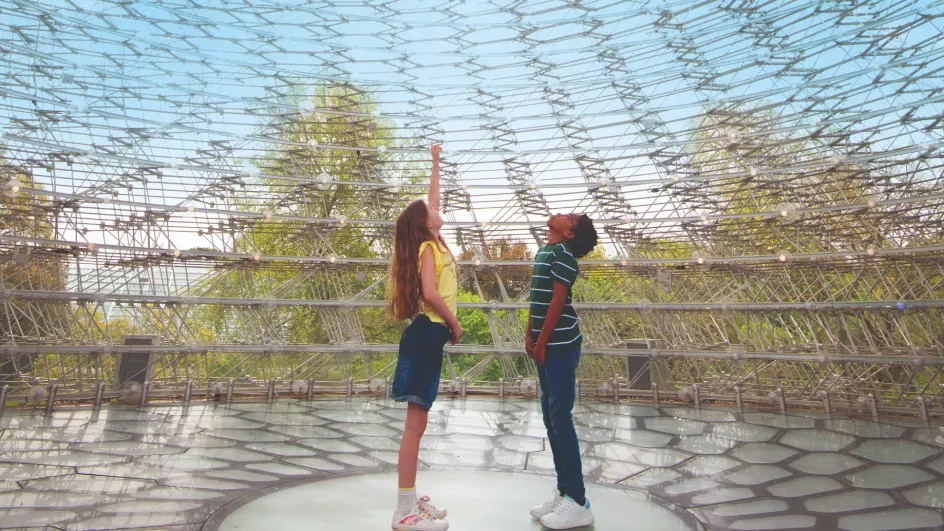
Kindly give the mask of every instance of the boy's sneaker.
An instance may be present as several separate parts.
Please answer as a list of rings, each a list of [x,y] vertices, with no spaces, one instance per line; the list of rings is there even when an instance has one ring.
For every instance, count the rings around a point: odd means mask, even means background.
[[[540,519],[549,514],[551,514],[563,498],[555,488],[553,498],[541,505],[537,506],[531,508],[530,513],[535,519]]]
[[[438,508],[431,503],[429,496],[422,496],[417,499],[417,503],[420,509],[424,510],[437,519],[442,520],[446,518],[447,514],[447,510],[443,508]]]
[[[558,530],[570,529],[587,526],[594,524],[595,520],[590,508],[589,500],[582,506],[566,495],[561,502],[554,508],[553,512],[541,518],[540,523],[544,526],[551,529]]]
[[[449,527],[448,521],[438,519],[428,512],[422,509],[418,504],[414,504],[406,513],[395,511],[392,521],[392,531],[447,531]]]

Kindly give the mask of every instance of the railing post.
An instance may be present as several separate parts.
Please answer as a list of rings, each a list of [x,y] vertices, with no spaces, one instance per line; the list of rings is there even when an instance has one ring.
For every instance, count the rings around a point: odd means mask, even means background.
[[[183,401],[185,405],[189,405],[191,401],[192,395],[193,384],[193,380],[187,379],[185,385],[185,389]]]
[[[143,408],[147,406],[150,383],[149,381],[145,381],[142,385],[141,394],[139,403],[139,407]]]
[[[59,383],[53,383],[49,385],[48,392],[48,396],[45,410],[45,414],[48,415],[53,412],[56,396],[59,387]]]
[[[778,404],[779,409],[782,414],[786,414],[786,407],[784,394],[782,388],[777,388],[776,393]]]
[[[4,385],[0,387],[0,414],[1,416],[5,408],[6,400],[10,389],[10,385]]]
[[[618,377],[614,377],[612,385],[613,385],[613,393],[614,403],[620,403],[619,381]]]
[[[270,379],[268,383],[266,398],[267,402],[273,400],[275,395],[275,379]]]
[[[96,385],[96,391],[93,406],[94,409],[100,409],[103,403],[105,388],[105,383],[100,381]]]
[[[353,396],[353,379],[352,377],[348,377],[346,384],[346,397],[348,398],[352,398]]]
[[[229,378],[228,381],[226,395],[226,403],[231,403],[233,398],[234,389],[235,383],[235,378]]]
[[[923,422],[927,425],[929,422],[929,418],[927,406],[926,401],[924,397],[917,397],[917,404],[919,409],[919,413]]]
[[[824,413],[827,417],[831,417],[832,414],[831,401],[829,392],[825,390],[821,392],[823,405]]]
[[[700,388],[698,384],[693,384],[692,386],[693,392],[693,396],[694,404],[696,408],[700,408],[701,403],[700,392]]]
[[[652,397],[654,406],[658,407],[660,402],[659,397],[659,392],[657,383],[653,382],[651,385],[652,393]]]
[[[741,412],[743,412],[743,404],[741,390],[740,386],[734,386],[735,396],[735,400],[737,409]]]
[[[876,397],[873,393],[868,393],[868,398],[871,411],[871,416],[872,414],[873,421],[878,422],[879,418],[879,414]]]
[[[499,399],[504,399],[505,391],[505,382],[504,377],[500,377],[498,381],[498,395]],[[578,384],[578,389],[579,387],[579,382]]]
[[[307,381],[307,389],[306,400],[310,402],[313,398],[314,390],[314,379],[310,377]]]

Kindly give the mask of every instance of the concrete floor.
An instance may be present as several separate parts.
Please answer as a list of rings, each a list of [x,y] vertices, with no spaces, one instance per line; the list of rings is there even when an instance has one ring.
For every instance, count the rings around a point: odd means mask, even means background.
[[[42,412],[7,410],[0,419],[0,528],[82,529],[150,528],[196,531],[209,522],[216,525],[253,495],[300,480],[299,489],[327,487],[355,499],[360,491],[329,486],[359,483],[339,476],[374,474],[359,481],[388,486],[381,474],[393,471],[405,407],[380,399],[280,400],[270,403],[237,403],[232,405],[152,406],[144,410],[112,406],[99,411],[57,411],[47,418]],[[683,508],[676,514],[709,530],[798,529],[863,531],[944,529],[944,427],[923,427],[918,419],[885,419],[881,424],[859,419],[675,407],[583,402],[575,413],[588,483],[644,491],[653,504]],[[437,401],[421,453],[421,479],[434,471],[455,474],[470,471],[486,472],[481,481],[507,476],[550,484],[553,470],[537,402],[517,399],[470,399]],[[498,492],[497,499],[516,499],[506,506],[510,518],[535,500],[518,500],[516,492]],[[388,525],[393,498],[377,510],[380,527]],[[464,504],[449,500],[457,530]],[[317,497],[300,512],[320,510]],[[620,513],[632,530],[632,513]],[[602,501],[596,505],[610,515],[610,508]],[[548,489],[543,487],[535,495],[542,499]]]

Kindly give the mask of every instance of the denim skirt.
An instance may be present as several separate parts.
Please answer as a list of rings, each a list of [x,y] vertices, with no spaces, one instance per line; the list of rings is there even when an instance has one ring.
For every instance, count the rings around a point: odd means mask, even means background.
[[[419,314],[402,334],[399,347],[398,361],[393,383],[391,397],[398,402],[412,402],[427,410],[431,408],[438,394],[445,345],[450,337],[450,330],[441,323],[432,322],[425,314]]]

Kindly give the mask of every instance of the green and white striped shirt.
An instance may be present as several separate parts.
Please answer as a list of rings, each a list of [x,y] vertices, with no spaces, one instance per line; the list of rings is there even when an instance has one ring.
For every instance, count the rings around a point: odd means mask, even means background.
[[[553,294],[553,283],[557,282],[567,286],[567,295],[561,315],[548,341],[548,346],[559,346],[573,344],[582,339],[579,324],[579,319],[572,305],[572,287],[577,278],[579,267],[578,262],[564,243],[543,246],[536,255],[531,284],[530,302],[532,338],[537,341],[543,326]]]

